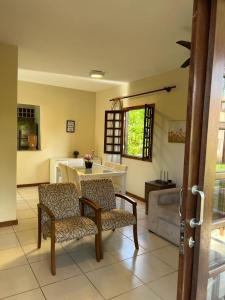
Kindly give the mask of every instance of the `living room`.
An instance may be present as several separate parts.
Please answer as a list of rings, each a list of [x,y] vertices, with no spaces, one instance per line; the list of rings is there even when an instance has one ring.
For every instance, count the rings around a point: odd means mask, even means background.
[[[180,220],[180,193],[185,181],[183,174],[187,175],[188,150],[191,130],[186,132],[187,140],[185,140],[185,128],[190,128],[190,82],[194,64],[189,69],[192,32],[193,3],[180,2],[175,9],[171,9],[172,0],[165,3],[133,2],[116,3],[110,2],[106,4],[99,0],[97,4],[77,1],[66,6],[58,1],[54,4],[49,0],[46,4],[23,0],[20,4],[3,1],[0,6],[0,56],[1,66],[0,75],[1,119],[0,134],[5,146],[1,147],[0,228],[0,299],[122,299],[152,299],[175,300],[177,296],[177,284],[181,285],[182,272],[186,270],[178,266],[178,261],[187,260],[183,252],[182,220]],[[103,230],[98,227],[97,216],[95,221],[98,232],[102,230],[102,239],[98,236],[78,237],[70,242],[64,241],[53,246],[40,235],[41,225],[37,206],[42,200],[41,188],[56,184],[51,179],[51,161],[71,161],[71,166],[85,179],[92,171],[72,165],[76,159],[89,162],[89,155],[93,161],[93,170],[102,169],[104,177],[98,172],[96,178],[109,178],[116,191],[118,183],[113,176],[119,174],[123,181],[118,191],[128,198],[115,199],[118,210],[127,210],[129,223]],[[129,148],[133,142],[129,138],[129,111],[143,110],[143,126],[137,154],[131,154]],[[220,243],[224,243],[223,226],[217,225],[214,237]],[[20,132],[30,126],[35,133],[24,138]],[[62,185],[73,182],[64,180],[60,166],[56,167]],[[108,114],[116,112],[120,115],[118,120],[105,119]],[[24,112],[36,121],[23,122]],[[216,245],[214,251],[221,256],[223,247]],[[209,290],[215,296],[215,286],[210,281]],[[118,121],[122,127],[106,127]],[[102,75],[100,80],[92,77],[93,73]],[[78,193],[82,192],[82,185],[80,180]],[[171,132],[178,136],[170,138]],[[159,17],[163,26],[158,26]],[[121,171],[115,171],[118,164]],[[151,116],[147,114],[150,106]],[[106,142],[112,138],[114,142]]]

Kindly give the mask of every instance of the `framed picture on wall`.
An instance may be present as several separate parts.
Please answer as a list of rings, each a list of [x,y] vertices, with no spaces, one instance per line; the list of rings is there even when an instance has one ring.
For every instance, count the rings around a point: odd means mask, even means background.
[[[169,123],[168,138],[168,142],[171,143],[185,143],[186,131],[186,122],[184,121],[170,121]]]
[[[73,120],[67,120],[66,123],[66,132],[70,133],[74,133],[75,131],[75,121]]]

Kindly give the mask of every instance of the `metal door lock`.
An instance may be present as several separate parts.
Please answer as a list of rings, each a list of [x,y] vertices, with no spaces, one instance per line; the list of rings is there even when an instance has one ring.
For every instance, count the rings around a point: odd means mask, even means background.
[[[195,244],[195,242],[193,238],[194,237],[190,237],[188,240],[188,242],[189,248],[193,248]]]

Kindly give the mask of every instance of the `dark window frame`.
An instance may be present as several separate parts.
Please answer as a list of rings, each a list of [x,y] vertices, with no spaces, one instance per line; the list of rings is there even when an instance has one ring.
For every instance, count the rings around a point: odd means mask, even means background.
[[[105,111],[105,123],[104,146],[104,153],[109,154],[119,154],[123,157],[131,159],[152,162],[153,142],[154,117],[155,109],[155,104],[146,104],[144,105],[127,107],[122,110],[109,110]],[[132,110],[136,110],[138,109],[145,109],[144,127],[143,146],[143,150],[142,157],[135,156],[124,153],[126,137],[126,112]],[[115,136],[115,130],[117,129],[115,126],[115,114],[120,114],[121,125],[119,129],[121,130],[119,136]],[[114,143],[115,137],[119,137],[119,144]],[[107,143],[107,138],[111,138],[113,142],[111,143]],[[109,119],[108,117],[111,113],[114,115],[113,119]],[[107,126],[110,121],[114,124],[112,127]],[[119,147],[119,151],[115,151],[115,147]],[[109,130],[111,130],[112,135],[108,135]],[[107,147],[111,147],[112,150],[108,150]]]

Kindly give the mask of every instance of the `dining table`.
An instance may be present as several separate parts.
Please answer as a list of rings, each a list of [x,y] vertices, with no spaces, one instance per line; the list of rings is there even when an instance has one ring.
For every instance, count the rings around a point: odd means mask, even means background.
[[[92,167],[93,168],[88,169],[83,166],[72,165],[74,164],[72,162],[68,164],[68,167],[75,169],[78,175],[79,181],[86,180],[102,178],[109,178],[113,180],[113,178],[116,178],[118,183],[119,183],[121,193],[124,194],[126,193],[126,171],[122,171],[107,167],[106,166],[94,163]],[[125,207],[125,203],[123,199],[121,199],[120,202],[120,207],[123,208]]]

